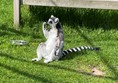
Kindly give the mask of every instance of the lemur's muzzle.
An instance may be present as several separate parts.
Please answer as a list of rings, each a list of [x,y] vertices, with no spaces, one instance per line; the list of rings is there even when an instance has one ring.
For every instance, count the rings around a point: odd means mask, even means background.
[[[52,23],[51,19],[49,22],[48,20],[48,24],[52,24]]]

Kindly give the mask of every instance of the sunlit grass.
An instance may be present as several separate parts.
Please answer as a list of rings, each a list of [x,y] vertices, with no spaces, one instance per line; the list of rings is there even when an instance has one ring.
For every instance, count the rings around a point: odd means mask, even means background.
[[[63,27],[65,39],[65,45],[64,49],[67,49],[73,47],[86,45],[97,46],[101,48],[102,49],[98,52],[94,51],[85,51],[76,53],[72,53],[64,57],[59,61],[55,61],[48,64],[44,64],[42,59],[40,62],[31,62],[32,58],[36,57],[36,49],[38,45],[40,42],[44,42],[46,40],[43,35],[41,28],[42,22],[43,21],[47,20],[48,16],[40,17],[36,19],[35,17],[33,18],[28,9],[28,7],[23,6],[22,9],[22,24],[20,28],[18,31],[14,29],[13,24],[13,15],[12,0],[8,2],[6,1],[8,0],[1,0],[2,4],[2,8],[0,8],[0,14],[1,12],[0,19],[0,73],[0,82],[3,83],[41,83],[93,83],[98,83],[96,82],[105,83],[117,83],[118,71],[118,32],[116,26],[111,26],[116,28],[110,28],[110,26],[107,30],[101,23],[101,27],[93,26],[87,27],[87,25],[85,25],[88,21],[86,23],[87,16],[86,19],[82,21],[84,22],[83,26],[79,26],[78,22],[78,20],[76,24],[70,23],[75,19],[71,17],[68,19],[68,16],[67,16],[66,20],[63,21],[64,17],[58,14],[57,16],[59,16],[61,23]],[[100,76],[100,77],[90,75],[91,69],[93,67],[98,67],[98,68],[106,73],[104,76]],[[19,46],[11,45],[10,40],[13,40],[11,39],[24,40],[30,43],[29,44],[24,46]],[[87,12],[83,9],[78,11],[84,16],[82,17],[85,17],[83,13],[81,12]],[[66,14],[67,11],[72,12],[73,10],[66,9],[64,13]],[[72,19],[73,20],[69,22],[68,23],[69,19],[71,18]],[[94,10],[86,10],[89,11],[93,12]],[[49,12],[47,8],[45,12]],[[112,10],[109,13],[113,14]],[[38,21],[36,20],[40,18],[42,18]],[[60,9],[57,9],[57,11],[60,11]],[[100,12],[96,10],[95,11],[99,13]],[[54,10],[53,8],[50,10]],[[103,9],[102,12],[104,12]],[[91,19],[90,22],[92,22]],[[106,26],[108,26],[107,23]]]

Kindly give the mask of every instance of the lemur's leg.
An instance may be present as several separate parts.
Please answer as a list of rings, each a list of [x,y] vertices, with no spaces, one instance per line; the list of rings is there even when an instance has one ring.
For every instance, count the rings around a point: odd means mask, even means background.
[[[57,49],[56,47],[55,55],[60,55],[61,53],[60,52],[64,50],[62,50],[64,46],[64,41],[59,41],[58,39]]]
[[[43,52],[42,54],[43,51],[42,51],[45,47],[45,43],[40,43],[37,49],[37,58],[33,58],[32,61],[40,61],[41,60],[43,56],[42,57]]]
[[[38,52],[37,53],[37,58],[33,58],[32,61],[40,61],[42,58],[41,54]]]
[[[44,61],[44,63],[48,63],[52,61],[57,59],[58,57],[59,56],[55,56],[55,49],[53,49],[49,55],[49,56],[46,57]]]
[[[46,28],[46,22],[43,22],[42,27],[43,33],[47,40],[49,33],[49,32]]]

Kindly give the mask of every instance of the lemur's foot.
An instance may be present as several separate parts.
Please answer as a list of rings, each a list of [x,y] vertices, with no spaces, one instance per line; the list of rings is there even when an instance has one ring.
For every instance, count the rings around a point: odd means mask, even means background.
[[[44,64],[45,62],[46,64],[52,61],[53,60],[44,60]]]
[[[41,59],[38,58],[34,58],[33,57],[32,62],[36,61],[37,62]]]

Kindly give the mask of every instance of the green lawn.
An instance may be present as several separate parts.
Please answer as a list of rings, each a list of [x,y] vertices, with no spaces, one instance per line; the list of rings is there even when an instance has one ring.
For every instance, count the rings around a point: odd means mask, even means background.
[[[45,7],[37,8],[29,13],[28,7],[26,6],[22,6],[22,24],[20,28],[22,29],[16,31],[13,27],[13,0],[7,1],[9,0],[1,0],[0,2],[2,3],[0,7],[0,83],[117,83],[118,81],[118,29],[117,31],[118,25],[118,18],[118,11],[98,10],[82,9],[78,10],[79,14],[77,11],[76,13],[77,9],[66,9],[50,8],[50,12],[49,9]],[[98,46],[102,49],[101,50],[97,52],[93,51],[86,51],[75,53],[70,54],[64,57],[59,61],[55,61],[48,64],[44,64],[42,59],[40,62],[31,62],[31,59],[36,57],[36,49],[39,43],[45,41],[45,37],[44,39],[43,36],[41,28],[42,22],[48,19],[51,14],[55,13],[60,19],[61,23],[63,26],[63,28],[65,36],[65,49],[67,49],[73,47],[87,45]],[[24,40],[29,42],[29,45],[21,46],[15,46],[10,44],[10,40],[12,40],[15,39]],[[105,72],[105,76],[93,76],[89,74],[91,71],[92,67],[96,67]],[[80,19],[76,18],[76,15],[80,17]],[[72,17],[71,14],[72,12],[74,12]],[[106,14],[108,14],[109,19],[106,15]],[[41,17],[35,17],[39,15]],[[40,12],[38,10],[42,9]],[[53,11],[56,10],[56,13]],[[67,16],[66,12],[68,12]],[[104,20],[106,17],[107,19],[105,20]],[[100,13],[103,12],[102,14]]]

